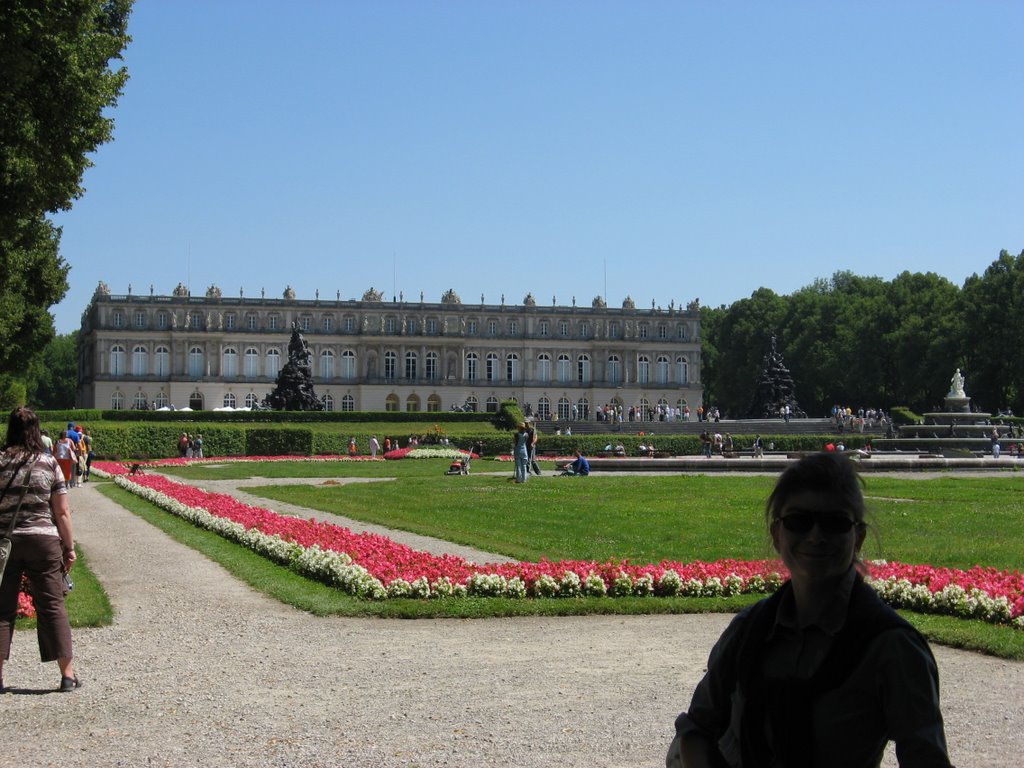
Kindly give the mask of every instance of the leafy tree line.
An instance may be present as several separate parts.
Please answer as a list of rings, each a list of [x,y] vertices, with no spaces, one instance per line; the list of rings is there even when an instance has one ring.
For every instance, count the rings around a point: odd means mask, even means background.
[[[1019,319],[1024,307],[1024,250],[1017,257],[1004,250],[982,275],[973,274],[961,288],[935,273],[903,273],[890,281],[838,271],[831,279],[819,279],[790,295],[782,296],[763,288],[728,306],[702,308],[703,363],[702,374],[706,400],[734,418],[744,416],[773,334],[796,383],[796,395],[801,407],[811,415],[827,415],[835,404],[857,408],[905,406],[918,413],[941,409],[953,371],[959,367],[967,378],[967,390],[977,409],[993,412],[1011,407],[1016,414],[1024,414],[1024,324]]]

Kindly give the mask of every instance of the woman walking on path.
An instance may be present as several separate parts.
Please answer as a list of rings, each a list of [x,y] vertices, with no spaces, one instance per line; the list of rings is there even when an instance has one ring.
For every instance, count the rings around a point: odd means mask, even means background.
[[[667,767],[835,766],[845,768],[879,767],[887,741],[894,741],[900,767],[943,768],[950,767],[940,709],[937,664],[926,641],[913,627],[882,602],[860,574],[860,550],[866,534],[865,507],[859,478],[851,461],[839,453],[821,453],[805,457],[783,472],[767,502],[766,517],[773,544],[792,577],[771,597],[738,614],[712,649],[706,673],[693,694],[689,710],[676,719],[676,735],[666,760]]]
[[[9,559],[0,584],[0,693],[6,692],[2,675],[4,662],[9,659],[19,593],[23,574],[28,578],[37,614],[37,637],[42,662],[57,661],[61,674],[60,691],[72,691],[81,686],[73,668],[71,631],[65,604],[65,576],[76,560],[70,510],[63,474],[55,459],[44,452],[38,418],[32,410],[22,407],[14,410],[9,417],[7,436],[0,459],[0,487],[6,489],[0,502],[0,530],[7,531],[16,515],[10,538],[12,543]]]

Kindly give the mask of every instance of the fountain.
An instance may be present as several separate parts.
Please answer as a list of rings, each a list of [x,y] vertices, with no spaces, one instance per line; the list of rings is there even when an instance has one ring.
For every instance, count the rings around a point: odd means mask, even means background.
[[[944,399],[945,407],[944,411],[924,413],[922,423],[900,426],[897,437],[874,440],[873,446],[880,451],[915,452],[954,458],[991,453],[991,437],[994,429],[1001,438],[1010,436],[1010,426],[993,424],[990,413],[972,411],[970,406],[971,398],[965,393],[965,379],[958,367],[952,378],[950,390]]]

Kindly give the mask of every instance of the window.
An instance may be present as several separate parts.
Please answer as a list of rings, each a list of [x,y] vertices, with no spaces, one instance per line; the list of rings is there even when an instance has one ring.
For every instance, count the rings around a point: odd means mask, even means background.
[[[224,348],[222,359],[222,376],[229,378],[237,377],[238,373],[238,354],[236,349],[232,347]]]
[[[546,338],[549,334],[549,326],[547,320],[540,320],[539,323],[539,335]]]
[[[563,337],[569,337],[569,324],[563,320],[560,324],[560,335]]]
[[[417,377],[417,365],[418,361],[416,352],[406,352],[405,359],[405,378],[409,380],[415,380]],[[419,410],[418,406],[415,410]]]
[[[416,394],[412,394],[407,397],[406,402],[406,412],[418,412],[420,409],[420,399]]]
[[[488,353],[486,357],[486,381],[495,381],[498,377],[498,356],[494,353]]]
[[[188,359],[188,375],[192,378],[199,378],[203,376],[204,366],[204,357],[202,349],[196,346],[189,348]]]
[[[538,402],[538,410],[537,408],[538,417],[542,420],[549,420],[551,415],[550,402],[547,397],[541,397]]]
[[[591,380],[591,362],[588,355],[580,355],[577,361],[577,380],[579,383],[588,384]]]
[[[648,326],[645,322],[638,325],[638,334],[640,339],[644,339],[648,338]]]
[[[148,407],[148,400],[146,395],[143,391],[139,391],[134,395],[132,407],[135,410],[146,410]]]
[[[279,350],[272,348],[267,351],[266,356],[266,376],[273,379],[277,379],[280,369],[280,362],[281,356]]]
[[[396,331],[396,319],[393,317],[388,317],[385,322],[385,332],[388,334],[394,334]]]
[[[588,420],[590,416],[590,406],[588,398],[580,398],[577,402],[577,418],[583,420]]]
[[[399,409],[399,399],[397,395],[392,393],[387,396],[385,402],[385,410],[391,412],[397,412]]]
[[[320,375],[323,380],[331,380],[335,375],[334,371],[335,355],[333,351],[329,349],[321,350],[320,357]]]
[[[643,384],[650,383],[650,361],[648,357],[644,356],[639,356],[637,362],[637,382]]]
[[[559,383],[569,383],[572,379],[572,362],[570,356],[567,354],[560,354],[557,360],[557,379]]]
[[[658,329],[658,339],[666,339],[668,336],[668,331],[667,327],[663,324],[659,324]]]
[[[563,397],[558,400],[557,406],[558,418],[561,420],[569,420],[571,416],[571,406],[570,402],[567,398]]]
[[[618,323],[609,323],[608,334],[609,338],[614,339],[618,339],[620,335],[620,327]]]
[[[537,380],[542,383],[547,383],[551,381],[551,364],[550,355],[543,353],[538,356],[537,373]]]
[[[322,318],[322,330],[326,333],[331,333],[333,326],[332,316],[328,315],[324,315]]]
[[[466,409],[470,412],[474,413],[478,411],[478,401],[477,397],[472,395],[466,398],[465,405]]]
[[[155,409],[165,408],[169,406],[169,401],[168,397],[164,391],[160,391],[156,396],[153,401],[153,405]]]
[[[354,317],[350,316],[346,316],[344,319],[344,329],[346,333],[352,333],[354,330],[354,323],[355,325]],[[344,400],[343,403],[344,406]]]
[[[427,397],[427,412],[440,412],[441,408],[441,398],[437,394],[433,394]]]
[[[428,319],[426,322],[426,331],[429,335],[433,335],[437,333],[437,321],[434,319]]]
[[[138,345],[133,348],[132,359],[132,375],[138,377],[144,376],[148,374],[148,350],[143,345]]]
[[[348,380],[356,379],[356,358],[355,353],[351,350],[346,350],[342,352],[341,373],[341,378]]]
[[[230,408],[234,409],[237,405],[237,401],[236,396],[232,393],[226,393],[223,398],[223,407]]]
[[[587,323],[581,323],[579,327],[579,336],[584,339],[589,336],[589,327]]]
[[[258,399],[255,393],[250,392],[246,395],[245,400],[245,406],[250,409],[255,408],[258,404]]]
[[[157,377],[166,377],[170,375],[170,361],[169,348],[165,346],[158,346],[155,351],[155,368],[154,372]]]
[[[271,315],[268,319],[268,325],[270,330],[274,331],[278,330],[279,321],[279,317],[276,315]]]
[[[324,404],[324,411],[334,411],[334,398],[329,392],[323,396],[322,400]]]
[[[111,376],[123,376],[125,373],[125,357],[126,353],[124,347],[120,345],[116,345],[111,348],[110,355],[110,372]]]
[[[497,325],[496,321],[492,320],[488,322],[488,334],[491,336],[495,336],[497,333]]]
[[[204,410],[204,398],[201,392],[197,390],[192,393],[189,399],[188,405],[193,410]]]
[[[192,312],[189,317],[188,327],[194,330],[202,330],[202,318],[201,313],[197,312]]]
[[[476,320],[469,320],[467,326],[467,333],[470,335],[476,335],[478,330],[478,325]]]
[[[231,331],[235,330],[236,324],[236,317],[234,313],[230,313],[225,316],[224,321],[224,325],[225,329]]]
[[[158,328],[162,330],[167,328],[169,324],[169,318],[167,312],[159,312],[157,318]]]
[[[425,360],[425,375],[427,380],[434,380],[438,378],[438,364],[439,360],[437,352],[427,352]],[[428,403],[428,411],[429,409],[429,401]]]
[[[497,413],[498,409],[499,403],[497,398],[493,396],[489,396],[485,403],[485,411],[488,413]]]
[[[410,335],[415,335],[417,331],[417,321],[414,319],[409,319],[407,322],[407,328],[406,333]]]
[[[136,328],[144,328],[146,324],[146,317],[145,312],[141,311],[136,311],[134,315],[134,324]]]
[[[115,391],[111,397],[111,410],[124,410],[124,396],[120,391]]]
[[[256,314],[251,313],[247,315],[246,320],[247,329],[251,331],[258,329],[258,318]]]
[[[303,332],[309,332],[312,325],[312,318],[308,316],[305,316],[300,319],[300,327]]]
[[[677,338],[680,340],[686,340],[686,328],[685,324],[679,324],[677,327]]]
[[[511,353],[506,356],[506,380],[510,382],[516,382],[520,379],[519,372],[519,359],[517,354]]]
[[[659,355],[656,361],[656,369],[655,373],[656,379],[656,383],[663,386],[669,384],[669,374],[670,362],[668,357],[664,355]]]
[[[622,383],[622,370],[620,358],[616,355],[610,355],[607,361],[606,372],[606,379],[608,384],[617,386]]]
[[[259,376],[259,354],[257,349],[253,347],[245,348],[244,359],[244,369],[246,378],[254,378]]]
[[[123,328],[125,324],[125,318],[124,313],[120,311],[117,311],[113,313],[112,323],[115,328]]]
[[[397,373],[397,354],[393,351],[387,351],[384,355],[384,378],[388,380],[395,380]]]
[[[355,409],[355,401],[353,395],[345,395],[342,399],[342,406],[341,410],[344,412],[353,412]]]
[[[478,377],[478,355],[475,353],[468,353],[466,357],[466,367],[465,378],[468,380],[476,380]]]
[[[508,327],[509,329],[509,335],[513,337],[517,335],[518,331],[518,325],[515,320],[511,320]]]
[[[688,363],[687,358],[683,356],[676,357],[676,383],[680,385],[684,385],[688,383]]]

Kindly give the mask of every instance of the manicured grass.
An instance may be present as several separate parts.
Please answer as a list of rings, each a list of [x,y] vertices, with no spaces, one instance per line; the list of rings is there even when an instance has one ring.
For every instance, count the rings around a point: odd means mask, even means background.
[[[65,600],[70,622],[72,627],[96,627],[110,625],[113,620],[113,610],[105,590],[88,566],[88,557],[80,546],[76,546],[77,560],[71,572],[75,587],[67,595]],[[23,618],[18,620],[16,626],[20,629],[34,629],[36,625],[36,618]]]

